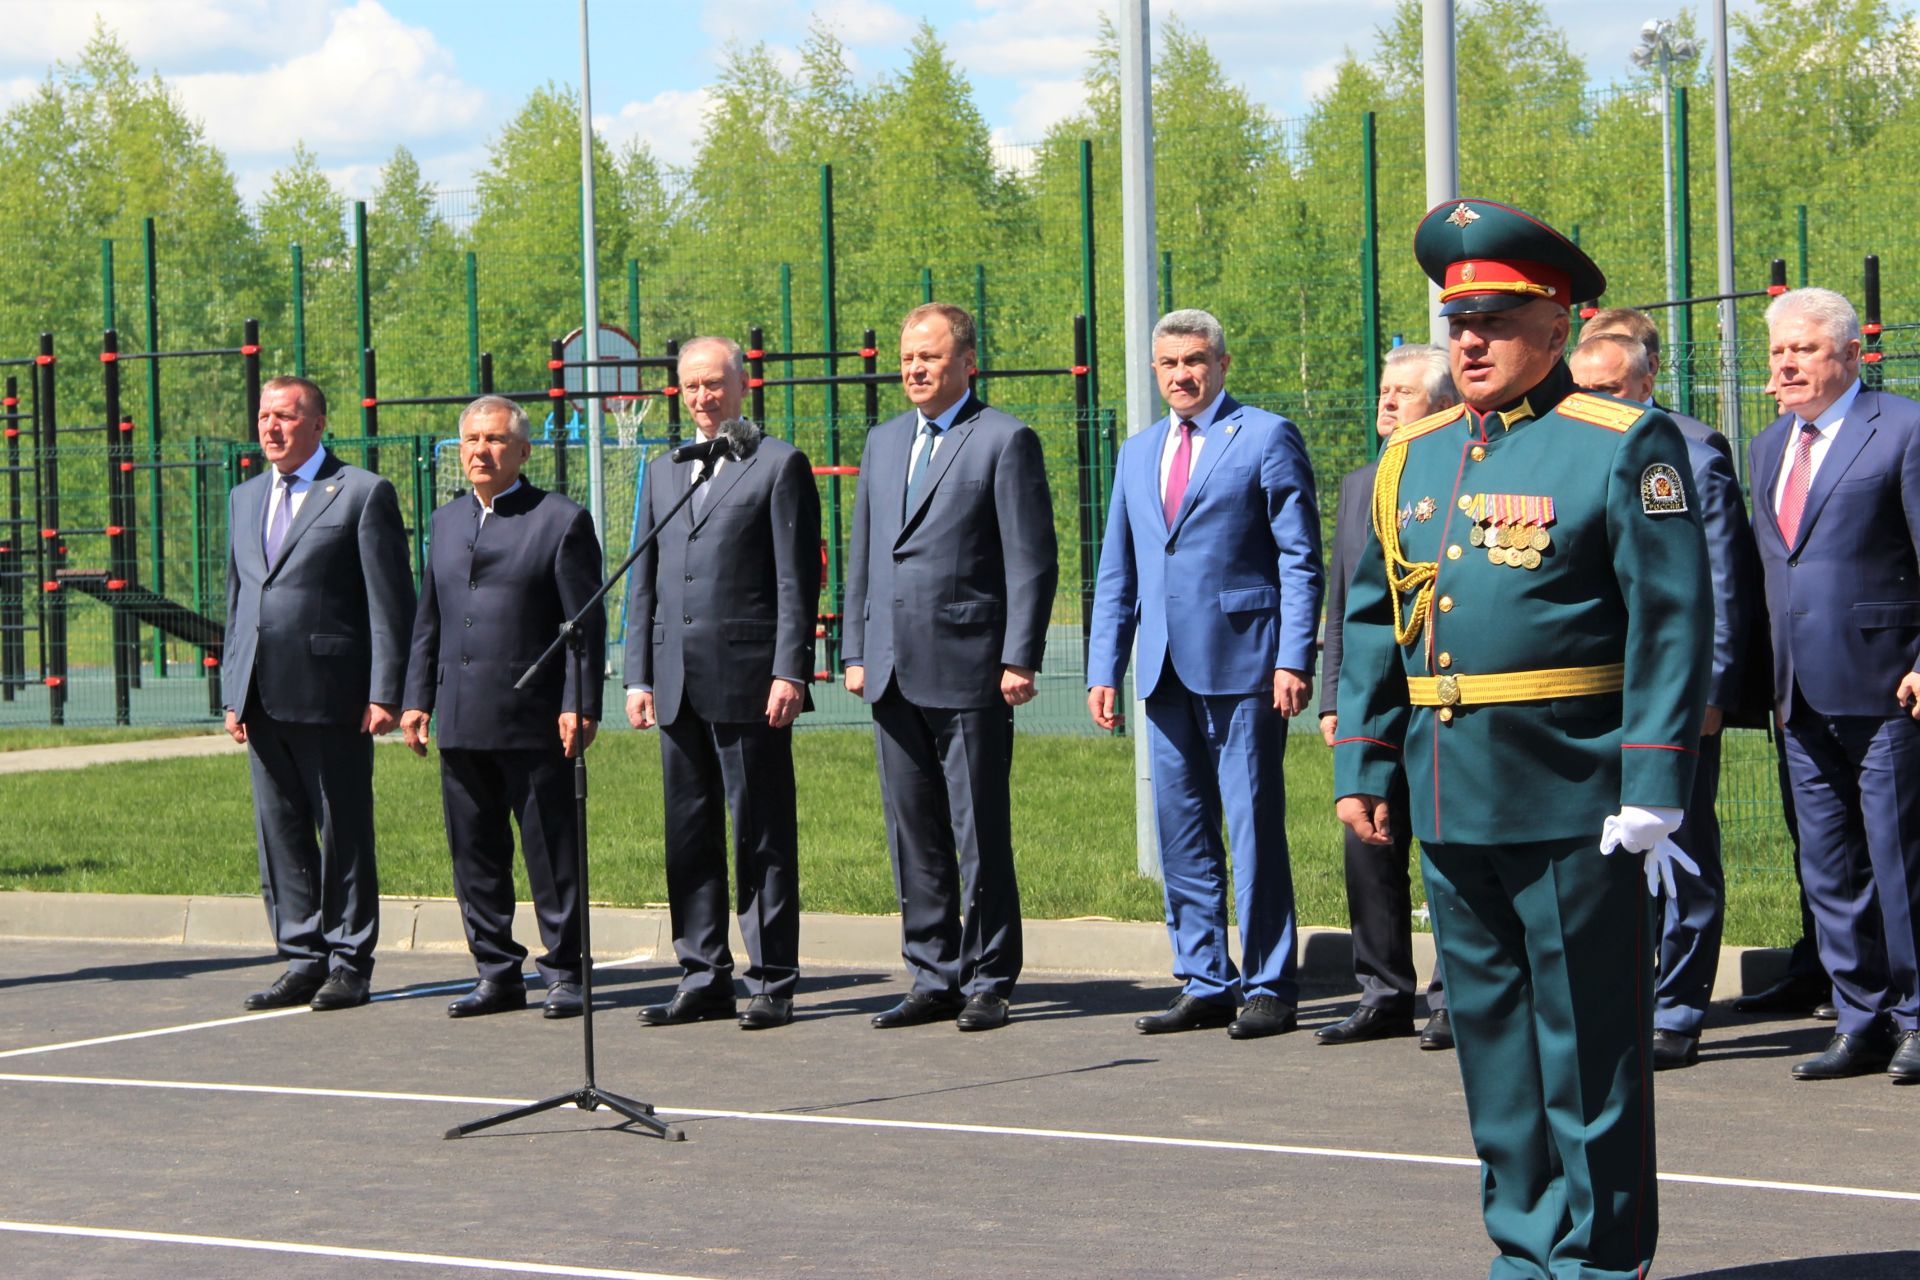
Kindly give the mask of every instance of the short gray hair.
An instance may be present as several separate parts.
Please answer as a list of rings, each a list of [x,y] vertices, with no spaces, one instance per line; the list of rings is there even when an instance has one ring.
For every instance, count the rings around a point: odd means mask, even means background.
[[[1770,331],[1776,322],[1794,316],[1813,320],[1840,347],[1862,337],[1860,320],[1852,304],[1840,293],[1825,288],[1807,287],[1789,291],[1778,296],[1770,303],[1764,314]]]
[[[725,351],[728,370],[734,376],[745,379],[745,357],[743,348],[734,339],[716,335],[695,336],[682,344],[677,354],[675,374],[678,378],[678,361],[684,360],[688,354],[699,347],[707,345],[717,345]]]
[[[1434,345],[1419,343],[1402,345],[1391,350],[1382,363],[1382,374],[1400,365],[1416,365],[1424,375],[1424,389],[1431,412],[1459,403],[1460,397],[1452,378],[1448,351]]]
[[[1586,336],[1577,345],[1570,358],[1579,356],[1584,352],[1595,352],[1609,345],[1620,352],[1626,361],[1629,375],[1637,379],[1651,376],[1652,369],[1645,343],[1625,331],[1609,331]]]
[[[1219,321],[1207,311],[1195,308],[1174,310],[1161,317],[1152,330],[1151,341],[1156,344],[1164,336],[1197,336],[1205,340],[1212,354],[1225,355],[1227,350],[1224,330]]]
[[[460,413],[459,430],[463,433],[467,421],[476,415],[492,413],[506,414],[513,434],[524,442],[531,443],[531,428],[528,416],[518,403],[504,396],[489,394],[475,399]]]

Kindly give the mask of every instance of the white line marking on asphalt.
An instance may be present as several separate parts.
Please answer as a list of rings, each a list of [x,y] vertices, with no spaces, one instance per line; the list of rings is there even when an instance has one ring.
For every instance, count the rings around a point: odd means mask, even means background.
[[[1478,1169],[1477,1158],[1106,1132],[769,1112],[656,1106],[662,1116],[951,1133],[980,1136],[1001,1136],[1342,1159]],[[0,1083],[56,1084],[237,1093],[507,1107],[527,1105],[531,1099],[141,1079],[0,1073]],[[1658,1175],[1661,1182],[1920,1203],[1920,1191],[1913,1191],[1665,1172]]]
[[[576,1266],[264,1240],[0,1220],[0,1230],[29,1234],[210,1247],[479,1270],[488,1270],[532,1275],[594,1278],[598,1280],[702,1280],[706,1278],[606,1268]]]

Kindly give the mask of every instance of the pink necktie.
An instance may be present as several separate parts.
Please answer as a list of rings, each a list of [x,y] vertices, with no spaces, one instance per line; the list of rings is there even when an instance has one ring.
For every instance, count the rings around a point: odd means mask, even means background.
[[[1778,512],[1778,525],[1785,543],[1790,549],[1795,543],[1810,483],[1812,469],[1811,458],[1812,447],[1819,437],[1819,430],[1810,423],[1803,423]]]
[[[1192,438],[1193,422],[1183,419],[1180,423],[1181,439],[1173,456],[1166,481],[1163,504],[1166,523],[1170,530],[1174,523],[1183,501],[1188,486],[1192,455]]]

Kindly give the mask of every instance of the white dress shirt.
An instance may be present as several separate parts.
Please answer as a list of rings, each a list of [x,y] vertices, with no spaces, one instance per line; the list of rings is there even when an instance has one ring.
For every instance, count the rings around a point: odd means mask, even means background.
[[[485,520],[494,512],[494,505],[501,499],[522,487],[523,482],[517,477],[513,484],[497,495],[491,503],[480,499],[477,491],[473,494],[481,509],[480,526],[484,527]]]
[[[1192,476],[1207,438],[1209,430],[1225,397],[1224,389],[1207,406],[1187,420],[1192,422],[1188,477]],[[1159,494],[1164,499],[1173,461],[1181,440],[1180,417],[1170,415],[1169,427],[1159,466]]]
[[[291,484],[282,484],[284,473],[274,471],[262,529],[263,549],[266,544],[267,531],[273,527],[274,517],[279,505],[283,500],[291,503],[288,518],[289,529],[298,516],[306,496],[328,454],[323,445],[293,472]]]

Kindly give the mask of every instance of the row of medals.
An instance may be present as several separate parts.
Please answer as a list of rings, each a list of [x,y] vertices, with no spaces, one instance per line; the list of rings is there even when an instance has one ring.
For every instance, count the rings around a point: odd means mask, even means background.
[[[1551,546],[1551,538],[1546,528],[1538,525],[1504,525],[1475,523],[1470,529],[1469,540],[1474,547],[1485,547],[1490,563],[1534,570],[1541,566],[1543,553]]]

